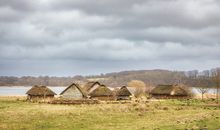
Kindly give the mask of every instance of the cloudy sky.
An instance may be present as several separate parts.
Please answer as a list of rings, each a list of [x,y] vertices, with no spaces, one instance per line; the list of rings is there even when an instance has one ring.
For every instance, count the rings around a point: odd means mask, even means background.
[[[127,70],[150,69],[187,70],[197,69],[202,70],[220,66],[220,4],[219,0],[88,0],[0,0],[0,75],[12,75],[16,76],[29,75],[37,76],[42,75],[69,76],[80,74],[85,75]]]

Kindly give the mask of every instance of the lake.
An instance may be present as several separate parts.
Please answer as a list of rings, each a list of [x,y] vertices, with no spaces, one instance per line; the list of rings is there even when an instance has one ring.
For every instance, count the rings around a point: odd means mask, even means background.
[[[0,87],[0,96],[23,96],[27,95],[25,93],[33,86],[22,87],[24,86],[12,86],[14,87],[2,86],[4,87]],[[67,87],[61,86],[59,87],[55,86],[57,87],[50,86],[49,88],[57,94],[59,94]]]
[[[211,88],[207,90],[209,91],[206,93],[212,94],[216,94],[216,89],[215,88]],[[197,89],[199,88],[192,88],[193,93],[197,94],[201,94],[201,92]]]
[[[16,86],[10,87],[6,86],[2,86],[1,88],[0,86],[0,96],[23,96],[27,95],[25,93],[33,86],[26,86],[28,87],[20,86]],[[67,86],[58,86],[60,87],[49,86],[49,88],[57,94],[59,95],[66,87]],[[216,92],[216,89],[210,89],[208,92],[208,93],[213,94],[217,93]],[[199,93],[198,89],[194,88],[192,89],[195,94],[199,94]]]

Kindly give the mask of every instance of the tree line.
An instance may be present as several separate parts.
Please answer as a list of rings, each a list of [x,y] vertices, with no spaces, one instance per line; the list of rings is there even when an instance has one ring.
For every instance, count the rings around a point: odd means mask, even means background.
[[[67,77],[57,77],[41,76],[37,77],[27,76],[20,77],[6,76],[1,76],[0,79],[0,86],[27,86],[38,85],[55,86],[67,86],[73,82],[84,82],[88,81],[83,77],[81,76]]]
[[[125,85],[132,80],[138,80],[143,81],[146,85],[147,86],[155,86],[159,84],[180,84],[178,83],[184,84],[188,86],[195,87],[214,87],[219,86],[220,69],[218,68],[214,68],[216,69],[207,70],[199,72],[198,70],[186,71],[180,71],[158,70],[146,70],[130,71],[126,71],[111,73],[97,75],[89,76],[81,76],[79,75],[71,77],[57,77],[41,76],[37,77],[27,76],[20,77],[6,76],[0,76],[0,86],[29,86],[36,85],[57,86],[67,86],[73,82],[78,82],[76,83],[82,84],[89,81],[98,81],[106,85],[113,87],[119,87]]]

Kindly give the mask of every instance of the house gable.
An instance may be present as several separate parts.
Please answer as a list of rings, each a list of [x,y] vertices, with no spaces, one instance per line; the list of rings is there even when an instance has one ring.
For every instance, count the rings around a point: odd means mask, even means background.
[[[96,82],[88,92],[89,93],[90,93],[96,89],[101,85],[97,83]]]
[[[64,98],[71,99],[82,99],[85,95],[79,86],[75,84],[73,84],[71,85],[64,90],[60,95]]]

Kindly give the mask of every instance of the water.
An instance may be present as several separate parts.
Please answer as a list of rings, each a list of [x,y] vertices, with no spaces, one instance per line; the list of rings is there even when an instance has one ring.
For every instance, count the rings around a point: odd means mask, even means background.
[[[0,96],[23,96],[27,95],[25,94],[32,86],[25,87],[21,86],[15,86],[11,87],[3,86],[4,87],[0,87]],[[55,86],[57,87],[49,86],[51,87],[47,87],[49,88],[57,94],[59,94],[67,87],[60,86],[62,87],[59,87]]]
[[[4,87],[0,87],[0,96],[23,96],[27,95],[25,94],[32,86],[25,87],[21,86],[15,86],[11,87],[3,86]],[[57,94],[59,95],[66,87],[62,86],[59,87],[55,86],[57,87],[50,86],[49,88]],[[210,89],[209,89],[208,93],[213,94],[217,93],[216,92],[216,89],[212,89],[214,88]],[[192,89],[193,93],[197,94],[201,94],[200,93],[197,88],[194,88]]]
[[[206,93],[211,94],[216,94],[216,89],[215,88],[211,88],[207,90],[209,91]],[[201,92],[197,89],[199,88],[192,88],[193,93],[197,94],[201,94]]]

